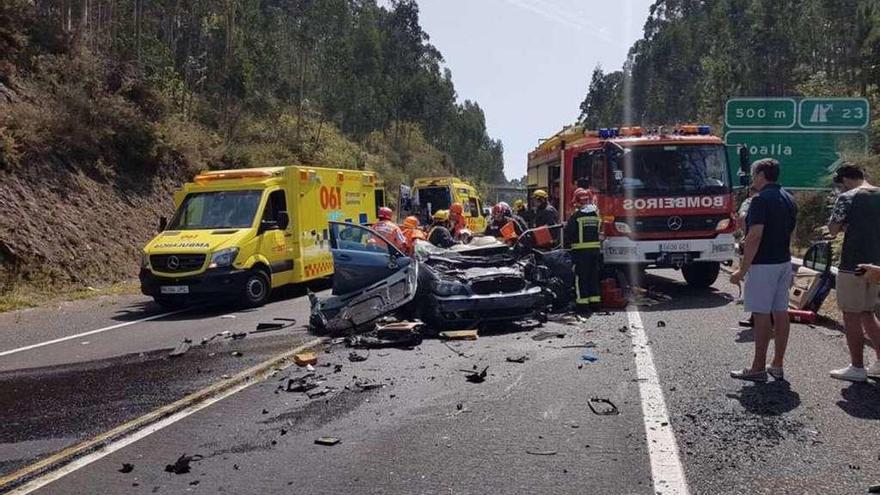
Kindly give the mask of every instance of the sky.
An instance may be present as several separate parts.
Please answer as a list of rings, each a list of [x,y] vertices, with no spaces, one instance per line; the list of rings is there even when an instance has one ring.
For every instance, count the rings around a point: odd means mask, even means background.
[[[439,49],[452,73],[459,100],[475,100],[485,112],[490,137],[502,140],[504,147],[505,174],[509,180],[525,176],[527,153],[537,145],[538,139],[550,136],[577,119],[593,69],[600,63],[606,72],[620,69],[633,42],[640,38],[652,0],[418,0],[420,8],[420,24],[430,37],[430,43]]]

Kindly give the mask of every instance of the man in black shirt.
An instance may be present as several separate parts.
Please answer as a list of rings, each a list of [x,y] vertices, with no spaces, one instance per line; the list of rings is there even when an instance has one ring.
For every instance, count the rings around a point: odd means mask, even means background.
[[[838,305],[843,313],[847,343],[852,361],[849,366],[829,372],[834,379],[862,382],[869,376],[880,379],[880,328],[874,310],[877,305],[880,288],[858,272],[859,265],[880,263],[880,190],[867,182],[863,170],[855,165],[844,163],[836,171],[834,180],[844,191],[837,199],[828,225],[829,232],[835,236],[841,232],[845,233],[836,285]],[[863,353],[864,343],[863,332],[867,333],[875,345],[878,360],[869,368],[865,370]]]
[[[760,192],[752,199],[746,221],[748,232],[744,241],[744,255],[739,269],[731,277],[731,282],[738,285],[745,279],[744,300],[745,310],[754,314],[755,352],[752,367],[730,372],[733,378],[752,381],[765,382],[769,373],[776,379],[783,379],[783,361],[789,335],[790,325],[788,313],[789,291],[793,282],[790,245],[797,218],[797,208],[794,198],[777,183],[780,173],[779,163],[773,159],[761,159],[752,164],[752,185]],[[766,364],[771,328],[775,330],[774,356],[769,369]]]
[[[549,225],[555,225],[560,223],[558,211],[548,202],[549,196],[546,191],[539,189],[533,193],[533,195],[537,204],[535,212],[534,227],[539,227]]]

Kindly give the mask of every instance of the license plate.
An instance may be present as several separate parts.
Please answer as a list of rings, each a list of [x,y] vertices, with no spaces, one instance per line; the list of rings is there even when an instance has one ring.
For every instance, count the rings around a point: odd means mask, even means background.
[[[160,290],[162,294],[189,294],[189,287],[184,285],[185,286],[162,286]]]
[[[660,248],[661,252],[685,252],[690,251],[690,244],[686,242],[672,242],[668,243],[661,243]]]

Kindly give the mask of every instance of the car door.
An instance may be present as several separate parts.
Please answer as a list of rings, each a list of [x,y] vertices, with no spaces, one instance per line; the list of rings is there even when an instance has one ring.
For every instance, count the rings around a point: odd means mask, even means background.
[[[386,241],[377,233],[368,227],[349,223],[330,222],[331,252],[334,264],[333,295],[346,294],[366,289],[410,267],[412,260]]]
[[[285,191],[280,189],[271,192],[268,196],[261,220],[259,231],[261,236],[260,252],[269,260],[272,276],[272,286],[277,287],[291,282],[294,268],[292,235],[289,230],[289,217]]]

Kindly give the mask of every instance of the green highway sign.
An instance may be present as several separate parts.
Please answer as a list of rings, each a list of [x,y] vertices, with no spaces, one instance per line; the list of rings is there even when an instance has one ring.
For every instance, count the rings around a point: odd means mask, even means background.
[[[844,151],[866,152],[868,145],[868,139],[865,133],[855,130],[728,130],[725,135],[725,141],[728,146],[728,157],[735,178],[739,168],[738,146],[746,146],[750,153],[752,162],[763,158],[774,158],[780,162],[782,170],[781,183],[786,187],[798,189],[816,189],[830,187],[825,181],[837,162],[841,159],[840,153]]]
[[[841,129],[862,129],[867,128],[869,121],[869,102],[863,98],[805,98],[800,101],[799,108],[799,125],[804,128]]]
[[[727,128],[767,128],[784,129],[793,128],[797,121],[797,102],[791,98],[734,98],[727,101],[725,113],[725,123]]]

